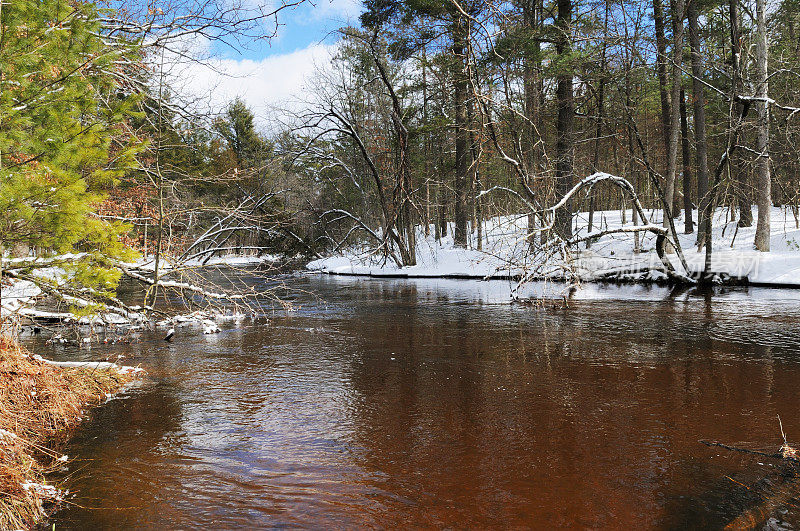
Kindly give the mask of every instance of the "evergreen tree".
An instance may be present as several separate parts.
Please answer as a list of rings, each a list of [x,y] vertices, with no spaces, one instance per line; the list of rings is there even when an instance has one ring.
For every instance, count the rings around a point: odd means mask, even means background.
[[[240,98],[236,98],[227,108],[224,116],[215,121],[214,129],[226,142],[235,155],[240,169],[248,169],[255,168],[262,164],[266,157],[267,151],[267,145],[255,130],[253,113]]]
[[[92,214],[106,189],[134,164],[138,143],[124,124],[133,113],[136,98],[130,95],[119,85],[115,71],[121,55],[134,53],[134,49],[116,40],[113,45],[103,40],[98,9],[93,4],[67,0],[16,0],[3,5],[0,14],[0,67],[2,71],[0,90],[0,252],[19,254],[30,252],[42,257],[79,252],[81,259],[72,259],[61,265],[72,274],[65,276],[83,287],[94,287],[101,294],[111,294],[120,273],[109,265],[115,260],[132,257],[120,241],[120,236],[126,229],[125,225],[105,221]]]

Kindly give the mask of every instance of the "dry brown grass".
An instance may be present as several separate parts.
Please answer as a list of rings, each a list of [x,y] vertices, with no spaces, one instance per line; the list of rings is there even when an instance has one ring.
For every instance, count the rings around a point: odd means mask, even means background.
[[[58,455],[47,446],[80,421],[86,407],[96,403],[114,393],[135,377],[112,370],[56,367],[35,359],[8,336],[0,335],[0,529],[16,529],[29,528],[45,516],[45,507],[49,501],[47,494],[36,488],[23,488],[24,483],[44,484],[44,473],[57,462]]]

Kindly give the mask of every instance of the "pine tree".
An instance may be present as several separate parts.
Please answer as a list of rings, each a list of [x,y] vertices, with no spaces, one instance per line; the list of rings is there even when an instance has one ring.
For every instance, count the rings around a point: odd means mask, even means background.
[[[122,224],[105,221],[92,214],[106,189],[134,164],[138,143],[124,125],[132,114],[136,99],[117,82],[117,62],[123,54],[135,55],[134,48],[116,40],[113,45],[103,41],[98,9],[92,4],[67,0],[16,0],[4,4],[0,13],[0,67],[2,71],[0,90],[0,252],[17,254],[29,252],[44,257],[67,253],[79,253],[80,258],[61,264],[70,274],[66,276],[80,286],[96,288],[101,294],[111,294],[120,274],[110,265],[113,261],[133,257],[118,239],[127,228]]]
[[[236,98],[228,107],[224,116],[214,122],[214,130],[226,141],[230,149],[234,152],[238,164],[241,169],[255,168],[261,164],[265,158],[267,149],[266,143],[255,130],[253,113],[240,98]]]

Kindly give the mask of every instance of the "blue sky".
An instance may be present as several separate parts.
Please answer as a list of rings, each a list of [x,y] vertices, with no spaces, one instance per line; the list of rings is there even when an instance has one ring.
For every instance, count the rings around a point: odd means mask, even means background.
[[[313,3],[307,3],[280,12],[278,33],[273,39],[252,42],[239,50],[211,43],[209,49],[215,59],[214,68],[206,68],[201,65],[190,65],[180,72],[176,82],[184,84],[184,89],[194,98],[205,98],[212,108],[222,109],[227,102],[238,96],[242,98],[255,113],[257,125],[264,131],[269,131],[279,108],[297,108],[297,102],[307,96],[305,89],[306,81],[317,68],[325,68],[338,38],[330,33],[343,26],[356,23],[361,10],[361,0],[319,0]]]
[[[307,2],[298,6],[281,11],[278,16],[279,27],[277,35],[272,38],[249,43],[243,49],[235,50],[225,45],[215,46],[214,51],[221,57],[228,59],[243,59],[258,60],[269,56],[287,54],[318,44],[333,44],[337,37],[331,33],[343,26],[356,23],[361,9],[361,0],[320,0],[313,3]],[[271,19],[268,26],[273,27],[274,23]]]
[[[325,68],[336,48],[337,37],[331,33],[343,26],[356,23],[361,10],[361,0],[315,0],[281,11],[278,16],[279,30],[273,39],[252,41],[237,49],[202,38],[189,39],[184,44],[186,53],[203,59],[203,63],[186,62],[177,55],[168,68],[168,74],[174,92],[183,95],[198,107],[217,112],[224,110],[228,102],[240,96],[255,113],[257,126],[264,132],[273,131],[276,118],[284,108],[297,109],[308,96],[306,80],[318,69]],[[232,0],[247,6],[263,6],[276,5],[284,0]],[[126,0],[107,0],[105,5],[113,8],[123,6]],[[274,29],[274,18],[265,24],[265,30]]]

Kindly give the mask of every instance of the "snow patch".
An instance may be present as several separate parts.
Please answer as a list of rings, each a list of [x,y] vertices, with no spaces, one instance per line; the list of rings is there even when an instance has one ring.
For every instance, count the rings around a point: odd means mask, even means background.
[[[476,250],[477,232],[471,231],[469,248],[457,248],[449,235],[437,242],[431,229],[428,236],[418,227],[417,266],[399,267],[389,260],[369,254],[365,249],[351,249],[343,254],[312,261],[307,266],[308,270],[333,274],[412,278],[503,278],[520,276],[532,267],[542,266],[531,261],[527,251],[527,215],[493,217],[483,222],[482,250]],[[745,280],[751,284],[800,287],[800,227],[787,208],[773,207],[771,213],[771,252],[763,253],[753,249],[755,227],[738,227],[725,208],[718,208],[714,215],[711,270],[719,275],[719,279],[732,278]],[[639,232],[641,253],[634,253],[634,235],[630,233],[609,234],[593,240],[589,249],[582,243],[574,250],[571,263],[554,263],[543,269],[547,276],[557,277],[570,267],[581,281],[592,281],[616,277],[621,279],[659,281],[666,279],[661,262],[655,251],[655,237],[652,233]],[[592,232],[588,228],[588,213],[582,212],[575,216],[573,228],[581,236],[612,228],[633,228],[631,209],[623,212],[618,210],[595,212]],[[695,233],[677,235],[691,274],[698,275],[704,270],[705,252],[696,250],[696,218]],[[660,224],[660,210],[648,211],[651,224]],[[668,259],[679,269],[677,255],[667,255]],[[683,229],[683,220],[675,219],[676,228]],[[453,225],[449,224],[447,234],[452,234]]]
[[[135,374],[145,372],[141,367],[136,367],[121,365],[112,362],[94,361],[86,361],[82,362],[72,361],[55,361],[46,359],[38,355],[34,355],[33,358],[49,365],[65,368],[82,368],[94,370],[114,370],[121,374]]]
[[[56,501],[63,501],[64,497],[68,494],[68,491],[63,491],[53,486],[32,482],[25,482],[20,485],[25,491],[32,492],[42,498],[49,499]]]

